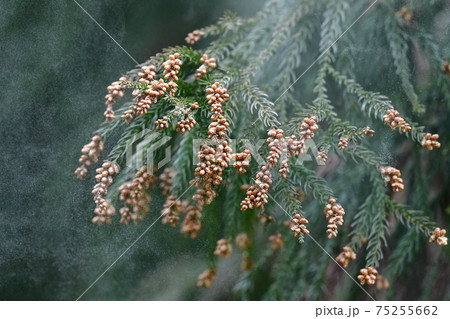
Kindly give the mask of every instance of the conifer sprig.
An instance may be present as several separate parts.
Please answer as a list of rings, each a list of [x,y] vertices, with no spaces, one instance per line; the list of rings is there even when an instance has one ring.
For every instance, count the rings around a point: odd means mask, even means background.
[[[368,35],[360,34],[356,28],[349,30],[347,39],[338,42],[352,17],[358,16],[362,5],[351,5],[348,1],[304,0],[271,0],[253,18],[244,19],[228,11],[216,24],[189,33],[186,40],[190,46],[209,37],[214,37],[206,48],[196,49],[186,46],[167,48],[110,85],[106,99],[106,120],[96,132],[91,142],[84,147],[77,174],[81,178],[88,175],[88,167],[98,161],[105,142],[111,150],[97,178],[101,183],[95,186],[96,222],[111,222],[114,218],[113,205],[122,197],[128,205],[121,213],[122,223],[139,222],[148,211],[142,200],[147,200],[150,185],[159,185],[166,199],[162,213],[163,223],[173,226],[190,238],[200,237],[205,241],[210,265],[198,278],[198,286],[209,288],[215,281],[217,257],[226,258],[232,253],[234,240],[241,249],[243,274],[235,289],[243,299],[279,299],[320,298],[328,280],[328,254],[316,258],[319,249],[307,236],[312,233],[329,253],[343,242],[349,259],[339,255],[346,265],[351,261],[365,260],[359,275],[349,268],[353,275],[363,284],[387,285],[382,272],[391,280],[405,270],[403,260],[415,252],[418,233],[426,234],[432,244],[447,245],[446,230],[438,228],[427,213],[399,203],[390,192],[410,194],[408,176],[400,175],[405,165],[401,160],[395,164],[399,150],[409,147],[405,139],[390,138],[399,132],[429,150],[439,151],[439,137],[413,121],[417,114],[426,114],[429,103],[438,108],[435,96],[449,100],[446,74],[439,70],[444,60],[439,46],[430,33],[431,27],[415,24],[416,15],[406,9],[399,9],[391,0],[373,8],[374,21],[383,21],[383,33],[373,29]],[[411,53],[421,46],[435,78],[427,98],[417,90],[412,71],[416,62]],[[163,159],[166,149],[174,150],[168,169],[158,168],[145,174],[142,168],[128,168],[129,146],[138,143],[140,150],[130,152],[134,161],[150,150],[155,159]],[[373,48],[368,48],[365,37],[370,35],[387,54],[381,59]],[[387,269],[380,269],[381,261],[392,245],[390,238],[398,233]],[[380,64],[378,69],[368,65],[372,73],[368,78],[359,62],[370,58]],[[389,88],[385,67],[399,80],[400,91]],[[257,282],[267,273],[271,274],[270,283],[260,291]],[[357,197],[344,185],[359,185]],[[163,149],[153,147],[165,137],[169,138]],[[408,231],[392,223],[391,212]],[[298,157],[311,155],[310,146],[314,156],[311,161],[301,161]],[[249,144],[262,146],[256,150],[246,149]],[[156,137],[145,142],[145,137],[156,133]],[[408,158],[409,165],[422,165]],[[192,148],[196,140],[200,141],[199,148]],[[268,240],[261,246],[260,236]],[[257,143],[258,138],[265,138],[265,143]]]

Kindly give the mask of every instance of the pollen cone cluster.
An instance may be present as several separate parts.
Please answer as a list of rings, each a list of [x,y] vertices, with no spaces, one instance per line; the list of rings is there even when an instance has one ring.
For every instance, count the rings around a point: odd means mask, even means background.
[[[280,177],[284,178],[288,178],[287,177],[290,171],[289,168],[289,160],[291,155],[296,154],[299,152],[299,148],[302,147],[301,142],[296,139],[295,135],[293,135],[288,137],[282,138],[279,142],[281,146],[281,148],[280,146],[282,156],[280,164],[278,171]]]
[[[388,289],[390,287],[390,283],[389,282],[386,278],[381,275],[377,275],[376,284],[376,286],[377,290]]]
[[[434,243],[435,242],[440,246],[445,246],[448,244],[448,240],[446,236],[446,230],[444,229],[436,228],[431,236],[429,240],[430,243]]]
[[[136,174],[133,181],[122,184],[119,188],[120,196],[120,200],[130,207],[125,207],[120,210],[121,220],[122,223],[127,224],[131,221],[135,223],[142,219],[149,210],[149,205],[151,201],[151,197],[144,191],[156,185],[157,178],[152,175],[148,172],[147,166],[143,166]]]
[[[255,183],[256,184],[249,187],[246,193],[247,195],[245,199],[241,203],[241,210],[244,211],[248,209],[252,209],[256,207],[260,207],[263,208],[268,201],[268,197],[267,193],[272,182],[272,175],[265,165],[261,171],[257,173]]]
[[[266,163],[256,175],[255,181],[254,185],[250,186],[246,193],[247,195],[245,199],[241,203],[241,209],[243,211],[257,207],[263,208],[268,201],[268,195],[267,193],[272,182],[272,176],[270,170],[277,164],[282,152],[282,147],[279,140],[283,138],[284,131],[280,129],[272,129],[268,131],[267,142],[270,148],[269,154],[266,159]]]
[[[177,122],[177,127],[176,131],[181,133],[183,135],[187,132],[188,132],[195,126],[196,122],[194,118],[190,117],[186,118]]]
[[[348,148],[348,138],[344,137],[343,137],[339,139],[338,148],[341,150]]]
[[[204,34],[204,32],[199,30],[194,30],[194,31],[190,33],[189,32],[185,40],[188,44],[192,45],[199,41],[200,39]]]
[[[122,207],[119,212],[121,217],[120,222],[126,225],[127,225],[131,222],[137,224],[139,220],[140,221],[142,217],[140,215],[133,213],[131,209],[128,207]]]
[[[159,177],[160,183],[160,187],[162,190],[163,194],[166,198],[166,202],[164,204],[162,212],[162,216],[164,216],[162,222],[164,224],[168,224],[174,227],[179,223],[180,219],[179,215],[183,204],[172,194],[172,190],[173,180],[176,173],[174,169],[170,168],[166,168],[163,172]]]
[[[362,132],[365,136],[372,137],[373,137],[373,136],[375,132],[374,130],[373,130],[368,126],[366,127],[362,130]]]
[[[182,210],[184,203],[176,198],[175,196],[171,195],[170,194],[167,198],[165,203],[163,207],[162,214],[163,218],[162,220],[162,224],[167,224],[173,227],[175,227],[179,224],[180,220],[180,214]]]
[[[300,126],[300,131],[299,136],[300,134],[299,140],[293,135],[284,139],[284,141],[287,145],[288,151],[288,156],[298,156],[298,155],[306,152],[306,142],[311,139],[314,138],[315,134],[314,132],[320,127],[316,124],[317,118],[315,115],[310,117],[305,117],[302,122]]]
[[[119,166],[110,162],[104,162],[102,166],[96,170],[97,174],[96,179],[98,183],[94,187],[92,193],[94,196],[94,201],[96,205],[94,212],[96,215],[91,222],[96,223],[111,223],[111,216],[115,214],[115,210],[113,206],[109,203],[108,203],[104,197],[108,192],[108,188],[113,182],[112,174],[118,174],[119,170]]]
[[[431,151],[434,148],[438,148],[440,147],[440,143],[437,141],[440,135],[436,134],[427,133],[424,137],[422,142],[422,146],[427,147],[427,149]]]
[[[168,60],[163,63],[164,71],[163,75],[166,80],[169,80],[168,84],[170,89],[170,93],[173,97],[177,90],[178,86],[175,82],[178,81],[178,74],[180,70],[182,63],[183,62],[179,59],[180,55],[179,53],[175,53],[175,54],[169,56],[169,60]]]
[[[147,66],[141,66],[141,72],[137,73],[139,78],[138,83],[145,85],[145,90],[135,89],[132,94],[135,98],[134,104],[130,106],[129,110],[125,111],[121,118],[128,122],[135,116],[141,116],[145,114],[149,109],[151,104],[157,103],[158,97],[164,95],[168,88],[164,81],[155,81],[156,74],[154,65]]]
[[[163,63],[164,72],[163,73],[164,79],[156,80],[156,67],[153,65],[147,66],[143,66],[138,74],[139,79],[138,82],[145,85],[144,89],[135,89],[132,94],[135,98],[134,105],[130,106],[129,110],[125,111],[122,117],[128,123],[136,116],[141,116],[147,113],[150,108],[151,104],[156,104],[159,98],[168,93],[173,96],[177,90],[178,85],[174,82],[178,80],[178,74],[182,63],[179,57],[179,53],[174,54],[169,56],[169,59]]]
[[[332,198],[330,198],[327,205],[326,205],[324,209],[324,213],[328,221],[327,231],[329,240],[332,237],[337,237],[338,232],[337,228],[339,227],[337,226],[342,226],[344,221],[343,216],[345,215],[345,211],[341,205],[336,203],[336,199]]]
[[[318,163],[324,165],[328,158],[327,153],[326,151],[322,151],[320,152],[319,152],[316,158],[316,159]]]
[[[236,168],[237,173],[245,173],[246,171],[246,169],[244,169],[250,165],[251,155],[249,150],[245,150],[241,153],[232,154],[235,156],[233,156],[235,160],[233,167]]]
[[[216,269],[214,268],[208,268],[202,273],[198,276],[197,286],[199,287],[210,288],[213,281],[214,282],[215,281],[216,271]]]
[[[212,122],[209,126],[208,131],[209,135],[208,138],[211,139],[216,136],[219,139],[224,139],[226,135],[226,129],[230,126],[223,114],[222,105],[229,97],[226,89],[220,86],[220,82],[215,82],[211,87],[206,89],[207,95],[208,104],[211,105],[211,110],[212,114],[211,118]]]
[[[282,147],[283,147],[282,143],[284,132],[282,129],[272,129],[268,131],[268,136],[267,140],[266,140],[270,149],[268,156],[266,158],[267,168],[270,169],[274,168],[278,162],[279,158],[281,157],[282,151]]]
[[[342,249],[344,250],[336,257],[336,261],[342,264],[343,267],[346,268],[351,260],[356,260],[356,254],[350,247],[346,246]]]
[[[201,219],[202,217],[201,210],[200,212],[199,208],[193,205],[188,205],[183,209],[186,214],[181,230],[182,233],[188,235],[193,239],[197,237],[202,227]]]
[[[300,133],[301,139],[305,140],[305,141],[313,138],[314,136],[314,131],[318,130],[318,126],[316,123],[317,119],[316,115],[311,117],[305,117],[303,121],[300,128]]]
[[[159,178],[160,180],[160,186],[166,199],[162,212],[163,220],[162,218],[162,223],[175,227],[180,223],[182,215],[185,214],[185,216],[181,226],[181,233],[187,235],[192,239],[197,237],[202,227],[201,221],[202,215],[200,210],[196,206],[189,204],[189,202],[183,200],[183,201],[176,197],[172,192],[173,181],[176,171],[171,168],[166,168]]]
[[[205,203],[209,205],[216,196],[215,188],[223,181],[222,175],[223,169],[227,167],[231,159],[231,149],[228,145],[227,141],[218,142],[217,151],[213,148],[207,145],[202,145],[201,149],[198,153],[199,162],[195,170],[195,176],[198,178],[193,181],[197,188],[197,192],[194,196],[193,199],[197,201],[199,209],[201,209]]]
[[[236,240],[236,244],[240,249],[244,250],[251,246],[251,241],[249,235],[246,233],[242,233],[237,236],[235,242]]]
[[[247,271],[252,269],[253,267],[253,262],[250,257],[248,253],[244,252],[242,256],[243,258],[243,260],[241,266],[241,270],[243,271]]]
[[[224,258],[228,257],[231,254],[232,250],[232,245],[225,239],[221,239],[217,241],[217,245],[215,251],[214,250],[214,255]]]
[[[87,167],[91,166],[93,163],[97,163],[99,156],[102,151],[104,147],[101,135],[95,135],[92,139],[90,143],[84,145],[81,151],[82,154],[79,160],[81,166],[76,169],[74,173],[76,174],[78,179],[84,179],[87,174]]]
[[[169,89],[169,85],[161,79],[159,80],[152,80],[146,89],[142,91],[138,89],[135,89],[132,94],[135,98],[134,104],[130,106],[128,110],[122,115],[122,119],[128,122],[136,116],[141,116],[147,113],[150,108],[151,104],[155,104],[158,102],[158,98],[164,96]]]
[[[273,250],[277,250],[284,246],[283,235],[280,233],[279,233],[275,235],[271,235],[269,238],[269,241],[272,242],[272,248]]]
[[[200,58],[200,62],[203,64],[196,70],[196,72],[195,76],[198,80],[202,78],[213,69],[217,67],[216,62],[214,58],[209,58],[207,54],[205,54]]]
[[[385,181],[391,185],[393,192],[397,192],[404,189],[403,179],[401,177],[401,171],[393,167],[381,167],[380,170],[381,174],[385,176]]]
[[[151,82],[155,80],[156,76],[156,71],[155,73],[156,68],[154,65],[151,65],[147,66],[142,66],[141,68],[141,72],[138,73],[139,80],[137,81],[142,84],[146,84],[148,87],[151,83]]]
[[[263,208],[268,201],[268,190],[273,181],[271,171],[278,163],[280,159],[281,161],[278,172],[282,178],[286,178],[289,172],[289,157],[296,156],[306,151],[306,141],[314,137],[314,131],[318,130],[318,125],[316,124],[317,118],[313,116],[304,118],[300,127],[300,137],[298,140],[295,135],[284,137],[284,131],[281,129],[270,129],[268,132],[268,137],[266,141],[269,147],[269,154],[266,159],[266,163],[256,175],[254,184],[248,188],[246,197],[241,203],[241,210],[253,209],[254,207]],[[281,159],[283,153],[286,157]]]
[[[155,121],[155,125],[157,130],[161,130],[164,129],[169,128],[168,116],[164,116],[162,119],[158,119]]]
[[[290,171],[289,168],[289,159],[287,158],[283,160],[282,159],[280,166],[279,170],[278,170],[280,177],[286,179]]]
[[[400,131],[404,133],[411,131],[411,127],[403,118],[399,116],[399,112],[393,109],[390,109],[386,111],[386,113],[383,118],[384,122],[391,127],[392,130],[399,128]]]
[[[113,106],[116,102],[117,98],[119,98],[123,97],[124,93],[124,91],[127,87],[121,84],[122,82],[127,81],[127,77],[121,77],[118,81],[114,82],[110,85],[107,87],[108,93],[105,97],[106,101],[105,100],[106,110],[104,113],[107,122],[109,122],[115,118],[115,113],[113,109]]]
[[[360,282],[361,285],[368,284],[368,285],[372,285],[376,283],[378,272],[374,268],[370,267],[366,268],[368,269],[364,268],[360,270],[360,275],[357,276],[357,278]]]
[[[290,230],[293,232],[294,232],[294,237],[298,237],[302,234],[307,235],[310,233],[308,229],[307,231],[306,225],[308,224],[308,220],[306,218],[302,218],[299,214],[296,214],[292,220],[292,223],[293,225]]]
[[[179,52],[169,56],[169,60],[168,60],[163,63],[164,73],[164,78],[170,81],[178,81],[178,74],[182,64],[182,62],[179,58],[180,56]]]
[[[413,13],[408,7],[404,6],[396,13],[397,17],[398,17],[402,20],[404,25],[409,25],[413,18]]]
[[[197,203],[198,210],[201,212],[204,204],[210,204],[216,196],[215,188],[220,185],[223,179],[222,177],[223,169],[228,167],[230,161],[232,156],[232,150],[225,139],[226,135],[226,130],[229,125],[222,113],[222,105],[229,96],[226,89],[220,86],[220,82],[215,82],[211,87],[206,89],[208,103],[211,107],[212,116],[211,117],[212,122],[209,126],[208,130],[209,136],[207,137],[215,142],[215,148],[208,145],[202,145],[197,155],[199,159],[195,172],[196,179],[190,182],[196,186],[197,191],[193,198]]]
[[[159,177],[160,181],[160,186],[163,192],[163,195],[166,197],[170,196],[172,192],[173,179],[176,173],[176,171],[172,168],[166,168],[163,172]]]
[[[207,145],[203,145],[198,153],[199,163],[198,163],[194,174],[198,178],[192,181],[195,185],[197,187],[197,191],[193,198],[193,199],[197,201],[199,207],[202,208],[205,203],[209,205],[214,198],[215,198],[216,194],[214,187],[219,185],[222,181],[222,167],[216,164],[216,153],[215,149]]]

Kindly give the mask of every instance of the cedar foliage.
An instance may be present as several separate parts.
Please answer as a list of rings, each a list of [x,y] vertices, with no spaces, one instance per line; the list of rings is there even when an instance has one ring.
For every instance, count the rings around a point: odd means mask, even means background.
[[[357,285],[350,284],[348,278],[322,250],[321,245],[334,259],[344,246],[350,246],[359,256],[347,270],[355,279],[360,268],[374,267],[392,283],[387,292],[368,289],[377,298],[403,298],[397,288],[414,273],[416,264],[429,270],[431,260],[446,260],[445,253],[424,245],[436,227],[445,228],[445,212],[449,211],[448,113],[450,109],[449,76],[440,69],[450,55],[448,43],[437,26],[450,11],[447,1],[379,1],[351,29],[346,29],[372,4],[366,1],[271,0],[252,18],[244,19],[228,11],[215,25],[203,28],[200,44],[167,48],[141,65],[155,65],[157,75],[162,77],[162,63],[175,53],[179,53],[182,63],[175,95],[161,97],[143,116],[137,116],[128,124],[118,116],[110,122],[106,122],[94,133],[115,147],[103,159],[124,167],[116,180],[121,183],[132,180],[138,168],[126,168],[126,146],[142,132],[155,130],[155,121],[166,116],[170,118],[169,128],[160,132],[161,136],[171,136],[170,145],[175,151],[168,165],[176,170],[171,193],[190,202],[195,189],[188,184],[194,177],[193,140],[207,137],[211,114],[204,90],[217,81],[227,89],[230,97],[222,109],[230,125],[227,137],[238,140],[234,152],[245,150],[244,138],[254,143],[272,128],[282,128],[289,134],[296,134],[304,117],[317,116],[319,128],[313,142],[328,155],[327,165],[318,167],[313,160],[299,164],[292,158],[287,179],[276,178],[270,190],[269,202],[264,208],[241,212],[239,203],[246,195],[241,185],[251,184],[260,168],[254,158],[245,174],[236,174],[231,166],[226,170],[214,201],[202,209],[203,227],[201,233],[211,250],[204,253],[211,256],[211,268],[219,261],[212,254],[217,240],[225,238],[232,242],[239,233],[248,233],[253,244],[243,252],[253,263],[253,267],[243,272],[235,287],[236,296],[242,299],[290,300],[295,299],[354,298],[363,299],[367,297]],[[346,210],[345,220],[337,238],[327,239],[323,207],[334,196]],[[304,235],[298,243],[284,223],[297,213],[308,218],[312,240]],[[395,194],[379,172],[381,166],[393,166],[401,170],[406,189]],[[201,106],[193,115],[197,123],[190,132],[182,135],[174,130],[181,113],[195,101]],[[397,109],[412,129],[407,132],[392,131],[383,121],[386,110]],[[193,78],[203,53],[216,60],[218,66],[199,80]],[[439,133],[442,147],[431,151],[421,146],[426,132]],[[124,74],[130,81],[124,84],[139,90],[145,90],[137,82],[139,67]],[[284,247],[273,251],[266,237],[278,233],[283,235]],[[431,273],[415,280],[433,286],[441,277]],[[120,205],[118,187],[113,186],[107,196],[111,203]],[[124,98],[115,106],[117,115],[128,109],[132,100]],[[449,298],[445,288],[437,293],[429,292],[425,298]],[[367,125],[376,131],[374,137],[366,137],[362,131]],[[338,147],[340,138],[346,138],[350,145],[343,150]],[[155,152],[157,160],[164,157],[164,148]],[[263,158],[267,155],[267,144],[258,151]],[[150,207],[151,215],[162,208]],[[158,140],[152,140],[144,149],[150,148]],[[412,14],[406,18],[401,12]]]

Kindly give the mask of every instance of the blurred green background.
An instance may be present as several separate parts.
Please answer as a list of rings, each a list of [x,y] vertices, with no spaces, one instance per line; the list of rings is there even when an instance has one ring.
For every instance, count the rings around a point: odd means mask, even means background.
[[[150,225],[159,213],[157,208],[139,226],[109,225],[101,227],[91,224],[93,205],[90,190],[94,183],[92,176],[83,182],[77,181],[74,174],[81,147],[89,141],[92,133],[103,120],[104,96],[108,85],[134,66],[134,62],[71,0],[57,1],[1,1],[0,2],[0,52],[2,89],[0,95],[0,300],[74,300]],[[188,240],[176,231],[158,223],[131,249],[83,296],[83,300],[210,299],[232,299],[231,284],[238,274],[239,262],[230,257],[219,273],[217,288],[206,291],[195,288],[196,276],[208,266],[203,253],[204,242]],[[140,63],[167,46],[184,44],[184,38],[188,32],[215,22],[228,9],[246,17],[254,14],[265,1],[214,1],[198,0],[194,1],[170,0],[162,1],[122,0],[92,1],[78,0],[80,4]],[[162,206],[162,199],[155,198],[152,208]]]
[[[91,190],[95,182],[91,171],[86,180],[78,181],[73,173],[77,166],[82,146],[90,141],[93,132],[104,119],[104,98],[108,85],[134,66],[134,62],[73,0],[19,1],[0,0],[0,45],[1,79],[4,86],[0,92],[0,300],[75,300],[114,262],[159,215],[165,198],[154,194],[150,213],[139,226],[118,224],[98,226],[91,223],[94,207]],[[238,298],[233,288],[240,276],[241,258],[237,252],[219,263],[216,282],[210,290],[196,288],[197,276],[207,267],[211,244],[203,235],[193,241],[173,229],[158,222],[83,296],[82,300],[227,300]],[[222,1],[188,0],[100,0],[96,1],[76,0],[139,63],[168,46],[182,45],[188,32],[215,22],[228,9],[245,17],[252,16],[264,4],[263,0],[226,0]],[[435,299],[446,298],[439,293],[448,290],[448,258],[439,255],[440,250],[434,247],[411,266],[410,276],[432,278],[436,285],[422,286],[409,278],[399,278],[402,288],[397,290],[397,298],[414,300],[423,295]],[[376,68],[393,68],[389,57],[383,67],[362,59],[360,73],[369,74]],[[382,92],[392,93],[399,89],[398,78],[387,76]],[[267,274],[262,271],[253,291],[255,299],[260,299],[259,288],[267,284]],[[447,33],[437,27],[436,33],[443,42]],[[353,286],[352,281],[343,274],[341,282]],[[422,196],[416,196],[412,203],[420,207]],[[335,188],[343,194],[348,188],[348,184]],[[358,26],[364,30],[374,27],[368,23]],[[337,294],[337,298],[350,299],[347,295]],[[396,150],[398,154],[406,154],[405,149]],[[342,274],[336,266],[330,270]],[[390,55],[375,48],[380,55]],[[354,193],[349,192],[345,196],[354,197]]]

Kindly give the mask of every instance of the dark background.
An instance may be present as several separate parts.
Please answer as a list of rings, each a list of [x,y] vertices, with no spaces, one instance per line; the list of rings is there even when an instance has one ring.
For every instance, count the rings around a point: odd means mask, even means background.
[[[58,1],[0,1],[0,52],[2,89],[0,97],[0,300],[74,300],[152,223],[157,214],[151,215],[140,226],[109,225],[101,227],[91,224],[93,205],[90,190],[94,182],[92,178],[79,182],[74,174],[81,147],[89,141],[92,133],[103,120],[104,96],[108,85],[134,66],[134,62],[71,0]],[[228,285],[223,284],[221,290],[204,292],[195,287],[196,277],[207,265],[202,253],[202,241],[193,242],[157,223],[148,233],[109,270],[83,298],[97,300],[188,299],[230,298]],[[188,32],[215,22],[228,8],[244,16],[253,15],[264,1],[209,1],[203,0],[125,1],[121,0],[95,1],[78,0],[80,4],[138,61],[142,62],[165,47],[184,44],[184,38]],[[161,205],[161,200],[155,199],[154,207]],[[225,277],[234,275],[223,271]]]

